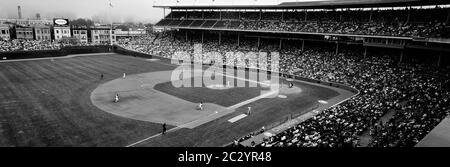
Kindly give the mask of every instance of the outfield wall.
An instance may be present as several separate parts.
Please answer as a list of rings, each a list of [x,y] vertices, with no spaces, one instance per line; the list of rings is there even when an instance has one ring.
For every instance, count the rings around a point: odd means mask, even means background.
[[[66,46],[58,50],[46,50],[24,51],[20,51],[4,52],[0,52],[0,61],[4,60],[21,59],[38,58],[55,57],[68,56],[66,55],[77,54],[96,53],[100,53],[111,52],[111,46],[107,45],[100,45],[98,46]]]
[[[150,59],[154,56],[151,55],[139,52],[126,49],[116,45],[114,45],[114,52],[117,53],[124,55],[128,55],[131,56],[145,58]]]

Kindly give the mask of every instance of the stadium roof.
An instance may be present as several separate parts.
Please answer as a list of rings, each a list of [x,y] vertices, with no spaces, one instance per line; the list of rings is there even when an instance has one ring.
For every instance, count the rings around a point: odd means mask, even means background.
[[[346,8],[353,8],[376,7],[397,7],[412,6],[416,6],[437,5],[450,4],[449,0],[326,0],[322,1],[313,1],[291,2],[284,2],[279,4],[273,5],[160,5],[162,6],[155,5],[154,7],[160,8],[181,9],[323,9]]]

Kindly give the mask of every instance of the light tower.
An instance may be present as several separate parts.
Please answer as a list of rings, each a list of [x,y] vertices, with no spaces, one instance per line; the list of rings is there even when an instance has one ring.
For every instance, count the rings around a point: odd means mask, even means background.
[[[17,8],[18,10],[18,19],[22,19],[21,7],[19,4]]]

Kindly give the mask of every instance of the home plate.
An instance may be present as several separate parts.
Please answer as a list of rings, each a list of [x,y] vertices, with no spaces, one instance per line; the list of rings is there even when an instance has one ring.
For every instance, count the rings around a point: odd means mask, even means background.
[[[246,117],[248,116],[246,114],[242,114],[240,115],[239,115],[229,120],[228,121],[232,123],[236,122],[237,121]]]

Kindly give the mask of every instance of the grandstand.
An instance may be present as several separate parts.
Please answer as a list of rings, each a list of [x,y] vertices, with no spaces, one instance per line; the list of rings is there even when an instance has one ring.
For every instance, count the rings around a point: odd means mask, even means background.
[[[194,43],[203,44],[205,50],[230,51],[278,51],[282,52],[281,73],[324,81],[340,83],[355,87],[363,93],[340,105],[326,110],[319,115],[293,126],[275,136],[267,137],[252,144],[259,146],[372,146],[414,146],[422,138],[448,114],[448,90],[442,85],[448,85],[448,73],[450,34],[449,20],[450,16],[449,3],[445,1],[395,0],[373,0],[365,1],[289,2],[274,5],[252,6],[248,5],[198,6],[155,6],[171,12],[155,26],[164,29],[170,38],[161,38],[157,46],[164,49],[164,43],[183,44],[178,50],[190,49]],[[244,143],[250,138],[257,135],[253,133],[237,141]],[[161,50],[149,50],[145,53],[154,54],[161,53]],[[406,82],[408,78],[414,78],[412,82]],[[187,60],[200,59],[193,56]],[[170,53],[163,54],[170,59]],[[330,73],[335,75],[329,76],[322,76]],[[429,92],[419,91],[423,88]],[[336,133],[338,128],[342,133]],[[430,92],[435,92],[433,97]]]

